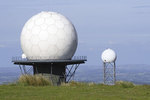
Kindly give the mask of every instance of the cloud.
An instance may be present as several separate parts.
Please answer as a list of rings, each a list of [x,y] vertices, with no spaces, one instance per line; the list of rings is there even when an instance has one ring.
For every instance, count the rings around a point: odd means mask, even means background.
[[[150,8],[150,5],[144,5],[142,6],[135,6],[132,8]]]
[[[5,46],[0,44],[0,48],[4,48]]]
[[[108,40],[108,44],[111,45],[118,44],[115,42],[110,40],[109,42]]]
[[[86,44],[88,42],[81,40],[79,40],[78,43],[81,44]]]
[[[94,48],[89,48],[89,51],[94,51]]]
[[[104,45],[108,46],[121,45],[134,45],[138,44],[141,45],[145,45],[150,43],[150,39],[148,38],[150,38],[150,34],[112,34],[114,35],[103,34],[100,39],[98,38],[94,39],[96,40],[92,42],[93,44],[94,46],[94,44],[97,45],[102,45],[100,46]],[[97,42],[98,41],[100,42]]]

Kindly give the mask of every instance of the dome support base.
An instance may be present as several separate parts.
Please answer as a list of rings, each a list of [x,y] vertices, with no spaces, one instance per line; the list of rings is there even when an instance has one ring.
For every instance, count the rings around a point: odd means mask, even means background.
[[[81,64],[85,63],[86,59],[81,59],[83,60],[57,60],[41,61],[21,60],[13,60],[13,63],[17,65],[19,65],[20,71],[21,69],[21,74],[23,75],[28,74],[37,75],[39,74],[50,80],[53,84],[54,85],[60,85],[62,83],[67,83],[73,79],[75,75],[75,73],[80,64]],[[30,66],[32,67],[29,67]]]

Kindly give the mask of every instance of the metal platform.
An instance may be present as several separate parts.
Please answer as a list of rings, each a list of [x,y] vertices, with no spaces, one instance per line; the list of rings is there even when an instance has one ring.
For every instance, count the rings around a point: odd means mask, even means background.
[[[81,56],[77,57],[74,57],[70,60],[55,60],[51,59],[45,60],[40,60],[36,59],[38,60],[33,60],[23,59],[20,57],[14,57],[13,56],[12,61],[14,64],[27,65],[33,65],[35,63],[64,63],[68,65],[74,64],[78,64],[85,63],[86,60],[87,62],[87,57],[85,56]]]
[[[27,65],[34,65],[36,63],[64,63],[68,65],[74,64],[78,64],[85,63],[86,60],[15,60],[11,61],[15,63],[13,64]]]

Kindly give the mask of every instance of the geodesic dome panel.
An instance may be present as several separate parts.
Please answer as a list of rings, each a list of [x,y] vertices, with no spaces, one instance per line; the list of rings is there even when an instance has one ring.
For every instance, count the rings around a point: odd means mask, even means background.
[[[33,60],[34,59],[42,59],[40,60],[47,59],[62,59],[66,60],[67,59],[71,59],[75,52],[77,47],[78,41],[77,34],[75,29],[73,25],[67,18],[60,14],[55,12],[42,12],[30,18],[26,23],[23,28],[21,35],[21,46],[24,53],[27,57],[27,59]]]

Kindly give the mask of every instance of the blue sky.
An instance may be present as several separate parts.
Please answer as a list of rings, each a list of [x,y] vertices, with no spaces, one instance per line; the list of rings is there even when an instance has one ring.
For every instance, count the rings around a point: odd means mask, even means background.
[[[78,33],[79,42],[77,51],[75,55],[86,55],[88,58],[87,65],[102,65],[101,58],[101,52],[107,48],[111,48],[115,50],[117,54],[118,58],[117,60],[117,64],[150,64],[150,26],[150,0],[5,0],[1,0],[0,7],[0,67],[9,67],[13,65],[11,61],[12,56],[20,56],[22,52],[20,44],[20,35],[23,27],[25,23],[29,18],[38,13],[42,11],[55,11],[60,13],[64,15],[70,19],[75,26]]]

